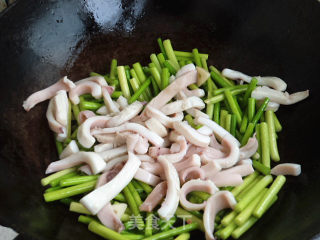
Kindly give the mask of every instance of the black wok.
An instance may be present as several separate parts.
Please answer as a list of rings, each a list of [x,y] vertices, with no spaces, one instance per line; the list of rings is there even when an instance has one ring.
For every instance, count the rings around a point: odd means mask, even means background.
[[[78,224],[76,214],[72,214],[60,203],[45,203],[42,196],[43,190],[39,183],[48,164],[57,159],[53,138],[48,128],[45,116],[47,103],[43,103],[26,113],[21,106],[24,99],[33,92],[51,84],[62,76],[67,74],[73,81],[87,76],[90,71],[103,72],[109,71],[110,58],[117,58],[120,64],[131,64],[137,61],[147,64],[150,53],[159,51],[156,42],[158,36],[171,39],[174,47],[178,50],[190,50],[196,47],[202,52],[210,53],[209,64],[213,64],[219,68],[230,67],[254,75],[275,75],[287,80],[289,92],[311,89],[311,96],[306,100],[293,106],[280,107],[279,116],[284,128],[279,137],[279,145],[282,161],[302,164],[303,174],[298,177],[289,177],[276,203],[264,217],[242,239],[314,239],[320,231],[320,171],[318,129],[319,94],[320,40],[320,3],[315,0],[266,0],[256,1],[252,0],[168,1],[122,1],[122,6],[118,0],[100,1],[55,0],[47,1],[30,0],[17,2],[0,15],[0,148],[0,224],[14,228],[20,235],[16,239],[100,239],[86,230],[86,225]],[[195,233],[192,239],[203,239],[202,233]]]

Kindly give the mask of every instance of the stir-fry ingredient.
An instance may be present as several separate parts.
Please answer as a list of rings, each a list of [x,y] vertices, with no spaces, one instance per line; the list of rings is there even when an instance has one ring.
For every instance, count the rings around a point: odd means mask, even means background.
[[[174,51],[170,40],[162,41],[159,37],[158,42],[161,53],[150,55],[151,63],[144,67],[138,61],[131,66],[118,65],[116,58],[111,61],[110,73],[104,74],[91,73],[90,77],[74,82],[65,77],[47,88],[31,95],[22,105],[27,112],[41,101],[50,100],[46,115],[50,129],[55,133],[57,150],[60,159],[51,163],[46,170],[46,174],[54,173],[40,180],[43,186],[51,186],[43,193],[46,202],[59,200],[70,205],[70,211],[81,214],[78,221],[88,225],[88,229],[106,239],[173,239],[186,240],[190,238],[190,231],[197,230],[203,231],[207,239],[241,237],[277,200],[279,192],[286,180],[285,175],[299,176],[301,172],[301,165],[288,163],[273,165],[281,159],[277,145],[282,127],[275,113],[281,104],[288,105],[305,99],[309,94],[308,90],[289,95],[286,91],[287,84],[278,77],[253,77],[231,69],[225,69],[221,72],[213,66],[207,67],[208,54],[199,53],[197,48],[190,52]],[[272,175],[277,176],[274,181]]]

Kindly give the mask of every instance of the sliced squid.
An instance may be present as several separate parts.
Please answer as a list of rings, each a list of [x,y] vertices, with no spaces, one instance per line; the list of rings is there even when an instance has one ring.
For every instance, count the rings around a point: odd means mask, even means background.
[[[97,153],[112,149],[113,148],[113,144],[111,143],[100,143],[102,144],[98,144],[94,146],[94,152],[98,152]]]
[[[186,122],[175,122],[173,125],[174,129],[180,134],[184,136],[189,142],[197,146],[203,147],[207,147],[209,145],[210,141],[210,137],[205,135],[200,134],[197,130],[193,128],[185,121]]]
[[[255,135],[253,137],[249,138],[249,139],[246,145],[240,148],[240,153],[239,157],[242,161],[242,159],[247,159],[251,157],[251,156],[255,154],[258,148],[258,142]]]
[[[108,202],[97,214],[97,216],[101,223],[107,227],[112,229],[118,232],[124,230],[124,226],[120,219],[120,218],[114,211],[110,202]],[[109,173],[105,172],[107,173],[102,174],[97,181],[96,188],[98,188],[107,183],[107,174]]]
[[[185,137],[181,136],[180,135],[177,139],[177,144],[178,142],[180,146],[179,151],[180,152],[169,154],[165,154],[158,156],[160,157],[164,157],[169,161],[172,163],[174,163],[178,162],[182,160],[186,154],[188,148],[187,143]]]
[[[234,174],[222,173],[220,172],[214,175],[214,176],[209,179],[214,182],[217,187],[218,187],[237,186],[242,184],[243,182],[243,180],[240,174]]]
[[[234,137],[227,131],[219,125],[213,121],[207,118],[202,117],[199,117],[195,118],[195,123],[198,124],[205,125],[212,129],[214,133],[214,135],[219,139],[217,140],[221,140],[227,136],[227,135],[234,139],[232,140],[236,142],[237,142],[238,147],[240,144],[238,140]]]
[[[68,93],[64,90],[59,90],[53,98],[53,103],[55,111],[54,112],[54,116],[57,122],[58,122],[64,126],[67,126],[68,122],[68,116],[69,102],[67,94]]]
[[[107,87],[102,87],[102,94],[106,109],[108,113],[116,113],[120,112],[119,108],[118,107],[115,103],[111,98],[110,94]]]
[[[167,191],[167,183],[164,181],[155,186],[155,187],[152,191],[147,197],[140,207],[139,206],[140,211],[151,212],[157,205],[161,203],[165,196]]]
[[[193,83],[196,83],[197,79],[197,71],[193,70],[194,71],[189,71],[186,73],[178,77],[167,87],[163,90],[155,97],[151,100],[147,106],[150,106],[154,108],[159,109],[171,100],[177,93]]]
[[[179,177],[177,172],[176,169],[171,162],[164,157],[159,157],[158,160],[162,166],[165,174],[165,176],[167,183],[167,190],[165,199],[162,203],[160,209],[158,209],[158,212],[159,216],[167,221],[174,216],[174,215],[179,204],[180,184]]]
[[[181,184],[183,184],[188,181],[186,180],[194,179],[198,179],[204,180],[205,178],[205,173],[203,169],[199,167],[188,167],[190,168],[186,168],[180,171],[179,174]]]
[[[62,159],[70,156],[71,155],[76,153],[79,152],[79,148],[75,140],[72,140],[64,149],[61,153],[60,155],[60,159]]]
[[[161,122],[155,118],[151,118],[146,121],[145,122],[146,127],[150,130],[156,133],[161,137],[164,137],[168,135],[168,131],[167,130]]]
[[[95,98],[98,99],[102,97],[102,92],[101,87],[100,85],[96,83],[91,81],[89,81],[81,83],[74,88],[72,88],[69,92],[69,98],[72,103],[75,104],[75,105],[80,103],[80,99],[79,96],[84,94],[89,93]]]
[[[141,162],[133,153],[129,152],[128,155],[128,160],[119,173],[110,181],[104,185],[96,189],[83,197],[80,201],[92,214],[96,214],[109,202],[118,194],[122,191],[124,187],[128,185],[128,183],[132,180],[138,169],[141,163]]]
[[[119,104],[120,108],[120,110],[123,110],[124,109],[129,105],[127,99],[125,97],[121,96],[120,95],[116,102]]]
[[[89,110],[83,110],[85,111],[81,111],[78,115],[78,120],[80,125],[81,124],[87,120],[88,118],[96,116],[97,115],[93,112]]]
[[[23,103],[23,107],[27,112],[31,109],[37,104],[52,98],[52,97],[56,95],[57,92],[61,90],[70,91],[70,89],[75,88],[75,84],[71,81],[65,76],[66,77],[61,78],[59,81],[52,85],[42,90],[36,92],[30,95]]]
[[[141,155],[142,154],[146,154],[148,152],[149,146],[148,140],[146,138],[139,136],[138,140],[134,148],[134,150],[137,154]]]
[[[115,148],[101,152],[98,153],[99,155],[100,156],[107,162],[113,158],[118,157],[127,153],[128,152],[127,148],[128,147],[124,145],[122,146],[121,146],[117,148]]]
[[[279,164],[271,169],[271,174],[278,176],[279,175],[288,175],[297,176],[301,174],[301,166],[300,164],[286,163],[282,163],[284,164]]]
[[[222,143],[222,145],[226,146],[226,147],[228,150],[228,152],[226,156],[221,158],[215,159],[213,160],[217,163],[223,168],[228,168],[233,166],[239,161],[239,157],[240,151],[238,146],[238,142],[235,141],[234,138],[229,135],[227,135],[223,138]]]
[[[137,123],[132,123],[128,122],[116,127],[93,130],[92,133],[95,134],[113,133],[127,131],[132,131],[137,133],[146,138],[153,144],[156,146],[162,146],[162,145],[164,141],[160,136]]]
[[[105,77],[99,76],[91,76],[93,77],[84,78],[86,79],[79,80],[73,83],[76,85],[77,85],[87,82],[94,82],[100,85],[101,86],[108,86],[108,85],[105,79],[103,78]]]
[[[258,80],[258,85],[262,85],[271,87],[279,91],[285,91],[287,87],[287,84],[281,79],[277,77],[273,77],[269,76],[263,77],[258,76],[254,77]],[[230,79],[237,80],[242,80],[245,82],[250,83],[252,78],[252,77],[245,74],[241,72],[225,68],[227,69],[223,69],[222,74],[224,76]]]
[[[97,116],[86,119],[80,126],[79,126],[77,134],[77,138],[80,144],[85,147],[88,148],[92,147],[96,140],[95,139],[91,134],[91,129],[97,127],[105,127],[110,118],[109,116]]]
[[[192,156],[185,160],[175,163],[174,162],[174,166],[178,172],[179,172],[184,169],[191,167],[199,167],[201,166],[201,162],[200,157],[198,154],[193,154]]]
[[[49,127],[53,132],[57,133],[57,140],[61,142],[65,140],[67,137],[67,125],[63,125],[56,120],[54,114],[56,110],[55,110],[53,102],[55,100],[52,98],[49,102],[48,108],[46,114],[47,119],[48,121]]]
[[[221,168],[219,164],[213,161],[210,162],[200,167],[204,171],[206,179],[207,178],[211,178],[217,174],[217,173],[221,171]]]
[[[205,103],[198,97],[193,96],[182,100],[178,100],[167,104],[163,106],[160,110],[162,112],[166,115],[169,115],[183,111],[193,108],[203,109],[205,107]]]
[[[187,196],[190,192],[197,191],[201,191],[206,192],[212,195],[213,194],[220,190],[215,186],[213,182],[209,180],[204,181],[204,180],[197,179],[193,179],[183,184],[180,191],[180,203],[186,210],[191,211],[195,211],[204,209],[206,205],[206,201],[200,204],[194,204],[187,200]]]
[[[252,92],[251,97],[252,97],[258,100],[262,100],[269,97],[270,101],[271,101],[279,104],[288,105],[296,103],[305,99],[309,96],[309,90],[298,92],[291,94],[288,93],[275,90],[268,87],[262,86],[264,87],[258,87],[253,91]]]
[[[80,165],[81,163],[85,163],[89,165],[93,173],[96,174],[102,171],[103,171],[106,166],[106,164],[104,160],[96,153],[92,152],[78,152],[74,154],[73,154],[66,158],[53,162],[47,167],[46,174],[47,174],[59,171],[68,168]]]
[[[160,177],[157,176],[141,168],[139,168],[136,172],[134,176],[134,178],[140,181],[152,186],[156,186],[160,181],[161,180]]]
[[[145,114],[150,118],[154,118],[161,122],[163,125],[169,128],[173,128],[173,124],[174,122],[178,122],[182,120],[184,116],[182,112],[176,113],[174,117],[169,117],[167,116],[159,110],[148,105],[147,106],[145,109]]]
[[[120,125],[128,121],[138,115],[141,110],[142,110],[143,106],[139,101],[135,101],[135,102],[129,105],[119,113],[115,116],[111,118],[108,122],[108,127],[115,127]]]
[[[203,216],[203,222],[205,230],[206,236],[206,240],[214,240],[213,232],[214,230],[215,218],[218,212],[224,209],[229,208],[233,209],[237,203],[232,193],[228,191],[220,191],[210,197],[207,201]]]

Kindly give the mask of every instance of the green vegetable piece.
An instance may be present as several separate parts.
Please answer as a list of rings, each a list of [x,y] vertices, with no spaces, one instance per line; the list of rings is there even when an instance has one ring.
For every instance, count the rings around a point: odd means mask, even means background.
[[[269,142],[270,150],[270,155],[272,160],[277,162],[280,161],[280,158],[278,150],[276,134],[274,119],[274,115],[273,111],[269,110],[265,112],[265,117],[268,127]]]
[[[227,101],[231,109],[232,113],[236,115],[237,119],[237,123],[240,125],[242,120],[242,116],[240,111],[239,110],[235,101],[230,91],[231,90],[225,90],[224,92],[225,98]]]
[[[255,106],[256,100],[253,98],[249,98],[248,101],[248,118],[250,122],[251,122],[254,116],[255,112]]]
[[[231,132],[231,118],[232,118],[231,114],[227,114],[225,118],[225,129],[229,132]]]
[[[112,230],[95,221],[91,221],[88,226],[88,229],[92,232],[106,239],[119,240],[127,240],[129,239],[125,236],[120,234],[119,233]]]
[[[255,125],[253,123],[249,123],[247,128],[245,132],[243,138],[242,136],[241,145],[242,146],[246,145],[246,144],[251,136],[252,136],[255,129]]]
[[[139,194],[134,186],[132,182],[131,181],[128,185],[128,187],[136,203],[138,208],[139,208],[142,203],[142,201]]]
[[[194,215],[190,212],[180,207],[178,207],[175,214],[178,218],[180,218],[184,221],[186,221],[199,224],[199,228],[201,231],[205,231],[204,228],[202,219],[199,218]]]
[[[117,61],[116,59],[112,59],[110,69],[110,79],[116,79],[117,69]]]
[[[175,240],[189,240],[190,238],[190,233],[184,233],[180,234],[177,238],[176,236]]]
[[[125,96],[128,100],[131,97],[130,90],[129,91],[128,81],[126,77],[124,66],[118,66],[117,69],[118,76],[120,84],[121,91],[123,92],[124,98]]]
[[[88,192],[94,189],[96,182],[97,181],[91,181],[85,183],[70,187],[47,193],[44,193],[44,198],[46,202],[48,202],[58,200],[69,197],[81,194],[87,192]]]
[[[46,177],[42,179],[41,178],[41,182],[42,186],[46,186],[47,185],[54,180],[61,177],[66,175],[72,172],[74,172],[78,169],[75,167],[71,167],[73,168],[70,168],[57,172]]]
[[[88,224],[93,221],[97,221],[96,222],[98,221],[93,217],[81,215],[78,217],[78,222],[85,223],[83,224]]]
[[[163,53],[164,58],[168,59],[165,48],[164,47],[163,42],[161,38],[158,38],[157,40],[161,53],[162,55]]]
[[[77,176],[77,172],[75,171],[73,172],[71,172],[65,175],[55,179],[51,181],[50,180],[50,185],[53,187],[55,187],[59,185],[61,180],[70,178],[76,176]]]
[[[267,188],[264,188],[254,200],[240,213],[239,214],[234,220],[237,225],[240,226],[246,222],[249,219],[259,202],[267,191]]]
[[[157,56],[158,59],[161,66],[161,67],[165,67],[164,64],[164,63],[166,59],[164,55],[162,54],[164,53],[159,53]]]
[[[160,92],[159,86],[158,85],[155,79],[152,77],[151,80],[152,85],[153,89],[153,94],[154,92],[153,96],[157,96]]]
[[[241,200],[237,203],[235,207],[235,211],[240,212],[256,197],[264,188],[272,182],[272,176],[270,175],[266,175],[268,176],[264,176],[256,185],[251,188]]]
[[[61,189],[61,187],[59,186],[55,186],[57,187],[51,187],[45,190],[45,193],[55,191]]]
[[[169,71],[171,75],[175,75],[177,71],[176,70],[172,64],[167,60],[165,60],[164,63],[163,63],[166,68],[168,68]]]
[[[220,102],[218,102],[214,104],[214,109],[213,120],[218,124],[220,124]]]
[[[269,175],[271,171],[270,168],[267,167],[258,161],[256,160],[252,160],[252,164],[255,170],[256,170],[265,175]]]
[[[63,150],[63,146],[62,142],[59,141],[55,139],[55,142],[58,155],[60,155],[61,154]]]
[[[69,211],[78,213],[83,214],[92,215],[91,213],[83,204],[76,202],[73,201],[73,203],[72,201],[69,207]]]
[[[79,106],[77,105],[72,104],[72,112],[75,120],[77,121],[78,125],[80,125],[79,118],[78,120],[78,115],[80,111]]]
[[[202,67],[202,65],[199,53],[197,48],[196,48],[192,50],[194,62],[196,63],[196,66],[201,67]]]
[[[168,239],[171,237],[177,236],[178,235],[182,233],[189,232],[191,231],[199,228],[199,224],[197,223],[192,223],[190,224],[185,224],[187,225],[177,227],[164,232],[161,232],[146,238],[143,240],[153,240]]]
[[[151,78],[152,77],[148,78],[149,79],[145,81],[141,86],[132,96],[128,101],[129,105],[130,104],[137,100],[142,93],[147,89],[151,82]]]
[[[246,186],[244,190],[243,188],[243,192],[242,190],[236,197],[237,201],[239,201],[249,192],[251,188],[257,184],[257,183],[264,177],[260,175],[255,179],[249,184],[248,184],[247,188]]]
[[[220,231],[219,237],[223,239],[227,239],[238,226],[236,223],[232,222],[230,224],[221,230]]]
[[[215,103],[223,101],[225,99],[225,95],[223,94],[219,94],[217,95],[212,97],[205,100],[203,101],[207,104],[211,103]],[[232,90],[231,93],[234,96],[242,93],[246,90],[244,89],[239,88],[239,89]]]
[[[280,132],[282,130],[282,126],[280,122],[275,113],[273,113],[274,119],[275,128],[276,132]]]
[[[153,214],[152,212],[148,212],[147,215],[146,220],[145,235],[147,237],[148,237],[152,235],[152,229],[153,229],[152,225],[153,221],[152,223],[153,219]]]
[[[66,179],[62,179],[59,183],[60,186],[63,187],[72,186],[84,183],[90,181],[97,180],[99,176],[100,175],[93,175],[89,176],[81,176],[71,177]]]
[[[138,182],[146,193],[149,194],[152,192],[153,188],[147,184],[143,182],[139,181]]]
[[[169,85],[169,81],[170,73],[168,68],[163,68],[162,70],[160,84],[159,82],[160,86],[162,91],[164,89]]]
[[[214,66],[210,66],[211,73],[210,71],[210,73],[212,78],[219,86],[224,87],[230,87],[235,85],[234,83],[226,78],[221,74],[219,70],[217,70]]]
[[[251,216],[244,224],[240,226],[236,229],[233,231],[232,236],[235,239],[237,239],[247,231],[250,227],[254,225],[254,224],[258,219],[257,217]],[[275,196],[272,200],[272,201],[266,210],[267,210],[276,202],[277,198],[277,196]]]
[[[279,175],[275,180],[263,197],[259,202],[255,209],[254,208],[253,214],[255,217],[260,218],[267,209],[270,204],[275,196],[276,196],[284,184],[286,180],[286,179],[283,175]]]
[[[174,50],[174,52],[176,56],[176,57],[180,57],[185,58],[189,60],[192,60],[193,58],[193,53],[191,52],[178,51]],[[206,60],[207,60],[209,55],[207,54],[199,53],[200,57],[205,59]]]
[[[245,93],[242,103],[242,106],[245,107],[248,102],[248,98],[251,97],[251,94],[254,89],[255,89],[258,82],[259,81],[255,78],[252,78]]]
[[[122,97],[122,92],[120,91],[114,91],[111,95],[112,98],[116,99],[120,97],[121,95]]]
[[[161,86],[161,82],[162,78],[161,80],[162,75],[162,71],[161,70],[160,72],[159,72],[156,67],[152,67],[151,69],[150,67],[151,74],[156,81],[158,86],[160,87]],[[161,75],[160,74],[160,73],[161,72]]]
[[[177,59],[173,50],[173,48],[170,40],[168,39],[167,39],[163,41],[164,48],[167,56],[170,61],[171,61],[174,68],[179,69],[180,67],[178,63]]]
[[[248,85],[246,84],[242,85],[237,85],[229,87],[222,88],[218,88],[213,90],[213,95],[223,94],[225,90],[233,91],[234,90],[241,89],[245,89],[245,91],[248,87]]]
[[[160,74],[162,70],[161,65],[158,59],[156,53],[155,55],[154,53],[150,55],[150,58],[152,62],[155,66],[159,72]]]
[[[140,85],[137,79],[135,78],[131,78],[129,81],[132,88],[135,93],[139,90],[140,86]],[[143,94],[138,97],[139,99],[139,100],[143,101],[147,100],[143,97],[145,96]]]
[[[265,98],[264,102],[262,104],[259,108],[252,120],[251,122],[255,125],[263,115],[263,113],[265,110],[270,100],[269,98]]]
[[[268,126],[266,122],[262,122],[260,125],[260,129],[261,145],[261,158],[262,164],[268,168],[270,168],[270,144],[269,137]]]
[[[253,180],[257,178],[259,174],[256,172],[253,173],[246,177],[241,185],[235,187],[231,192],[235,197],[251,183],[253,182]]]
[[[229,225],[235,218],[238,214],[236,211],[232,211],[224,217],[221,221],[221,224],[225,227]]]
[[[220,112],[220,126],[224,128],[225,128],[225,121],[227,114],[228,116],[228,111],[222,109]]]

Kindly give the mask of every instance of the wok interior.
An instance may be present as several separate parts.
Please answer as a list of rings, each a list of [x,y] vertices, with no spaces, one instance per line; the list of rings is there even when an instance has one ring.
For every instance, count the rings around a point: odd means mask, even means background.
[[[175,49],[180,50],[190,50],[196,47],[200,52],[209,53],[209,64],[213,64],[220,69],[228,67],[254,75],[274,75],[283,78],[288,84],[290,92],[311,88],[311,98],[294,106],[280,107],[279,118],[285,128],[279,135],[279,151],[283,162],[296,162],[302,164],[302,175],[297,178],[289,177],[284,189],[280,192],[278,201],[255,227],[246,234],[242,239],[309,239],[320,231],[320,206],[316,201],[319,197],[320,180],[317,176],[319,172],[319,162],[316,156],[317,141],[313,141],[316,126],[315,107],[319,100],[319,85],[316,70],[320,61],[319,52],[319,22],[320,11],[316,1],[303,3],[304,11],[301,11],[301,2],[297,0],[289,3],[282,1],[272,3],[263,0],[258,2],[252,1],[187,1],[156,1],[152,2],[136,1],[123,1],[124,11],[120,12],[116,24],[108,21],[103,29],[95,19],[95,15],[78,1],[55,1],[39,4],[35,1],[28,2],[20,1],[0,18],[0,28],[8,33],[0,36],[0,61],[1,83],[0,108],[3,115],[0,119],[0,165],[0,193],[0,224],[12,227],[21,234],[20,239],[100,239],[86,230],[86,226],[78,223],[76,214],[68,212],[67,207],[60,203],[44,203],[42,195],[44,190],[40,185],[46,166],[57,158],[53,137],[47,125],[45,114],[47,103],[42,103],[26,114],[21,106],[24,99],[31,93],[57,81],[61,76],[66,75],[74,81],[87,76],[92,71],[103,73],[109,71],[109,65],[112,58],[116,58],[120,64],[132,64],[138,61],[144,64],[148,63],[150,53],[159,52],[156,42],[156,37],[170,38]],[[197,232],[192,236],[196,239],[202,238],[203,233]],[[9,28],[8,23],[17,27]]]

